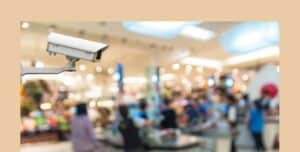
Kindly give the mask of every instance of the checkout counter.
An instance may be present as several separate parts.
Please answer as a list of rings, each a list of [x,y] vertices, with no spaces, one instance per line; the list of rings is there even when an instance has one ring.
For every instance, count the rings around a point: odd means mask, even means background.
[[[186,134],[182,134],[176,133],[176,135],[171,137],[167,137],[168,139],[164,138],[160,130],[148,130],[148,136],[143,138],[143,142],[145,143],[146,151],[156,152],[171,151],[185,152],[194,151],[212,152],[213,150],[209,148],[213,146],[208,144],[212,143],[207,139],[191,135]],[[115,149],[123,149],[123,143],[122,138],[120,134],[112,131],[114,129],[106,129],[100,134],[98,134],[98,137],[99,141],[107,144]]]

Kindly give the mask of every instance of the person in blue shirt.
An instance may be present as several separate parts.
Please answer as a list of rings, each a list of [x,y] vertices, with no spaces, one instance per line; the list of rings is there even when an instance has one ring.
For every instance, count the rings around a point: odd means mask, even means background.
[[[258,99],[254,102],[254,106],[253,108],[250,112],[249,123],[249,128],[251,133],[253,137],[253,139],[255,143],[255,147],[257,151],[263,151],[265,150],[265,146],[263,141],[263,134],[265,122],[264,117],[264,113],[263,106]]]

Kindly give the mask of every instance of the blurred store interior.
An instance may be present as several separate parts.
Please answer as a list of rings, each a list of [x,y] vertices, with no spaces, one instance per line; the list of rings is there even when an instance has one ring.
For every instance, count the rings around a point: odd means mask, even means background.
[[[124,105],[128,108],[131,119],[135,122],[141,122],[137,111],[141,111],[141,102],[146,103],[149,114],[147,119],[150,123],[144,126],[138,126],[139,132],[143,132],[141,139],[146,146],[145,151],[232,151],[232,141],[238,151],[245,152],[257,150],[256,138],[249,128],[253,119],[255,125],[261,121],[254,116],[256,102],[261,99],[262,103],[268,100],[267,107],[263,109],[263,130],[262,135],[266,151],[276,151],[279,133],[279,74],[280,70],[279,61],[279,23],[271,22],[189,21],[138,21],[108,22],[104,21],[78,22],[29,22],[25,21],[20,23],[20,64],[24,67],[61,67],[67,63],[66,57],[62,55],[50,56],[47,51],[47,37],[50,32],[57,33],[108,44],[109,48],[102,53],[100,62],[92,62],[81,60],[76,63],[76,72],[64,72],[60,74],[35,74],[22,76],[20,84],[21,138],[21,152],[68,152],[75,151],[72,138],[72,119],[77,111],[76,104],[83,103],[87,104],[88,117],[93,125],[96,137],[101,145],[97,148],[103,151],[123,151],[125,138],[118,125],[120,121],[119,106]],[[175,112],[177,128],[162,128],[161,123],[165,118],[162,112],[168,106],[166,100],[171,101],[170,108]],[[223,104],[230,107],[236,106],[238,110],[235,119],[236,125],[232,125],[230,114],[214,107]],[[208,101],[212,102],[212,107],[204,106]],[[217,121],[210,121],[210,117],[216,117]],[[218,113],[222,116],[217,117],[212,113]],[[267,98],[261,97],[267,93]]]

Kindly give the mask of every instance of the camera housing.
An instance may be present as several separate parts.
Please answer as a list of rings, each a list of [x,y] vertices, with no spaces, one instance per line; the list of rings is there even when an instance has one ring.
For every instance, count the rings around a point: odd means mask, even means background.
[[[103,43],[92,41],[64,35],[52,32],[48,36],[47,53],[48,51],[50,55],[54,55],[58,54],[65,55],[68,62],[65,66],[61,67],[48,67],[42,68],[28,67],[22,67],[21,65],[21,76],[23,76],[29,74],[58,74],[67,71],[71,72],[76,71],[76,64],[80,59],[87,60],[91,62],[93,62],[100,61],[102,53],[102,52],[108,48],[108,45]]]
[[[77,59],[81,59],[91,61],[93,62],[100,61],[102,53],[102,52],[108,48],[108,45],[103,43],[92,41],[74,37],[51,32],[50,34],[49,32],[48,38],[47,51],[48,51],[50,55],[54,55],[59,54],[64,55],[69,58]]]

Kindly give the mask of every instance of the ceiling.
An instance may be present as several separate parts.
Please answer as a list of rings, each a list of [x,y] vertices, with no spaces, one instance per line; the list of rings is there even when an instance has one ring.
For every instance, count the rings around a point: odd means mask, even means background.
[[[181,36],[171,40],[168,40],[132,33],[123,28],[121,22],[37,22],[30,22],[30,27],[26,29],[21,29],[20,44],[21,56],[22,62],[36,60],[44,62],[46,66],[63,66],[66,62],[65,57],[60,55],[54,56],[49,56],[46,51],[47,39],[47,34],[51,31],[102,42],[109,44],[110,47],[102,54],[102,60],[98,63],[92,63],[84,61],[79,61],[78,65],[83,64],[87,66],[87,70],[84,72],[94,73],[96,65],[104,68],[102,69],[113,68],[118,63],[124,64],[125,70],[125,75],[144,75],[146,68],[151,65],[158,65],[163,66],[166,72],[171,72],[171,64],[179,63],[182,58],[189,56],[206,58],[218,60],[224,60],[232,56],[224,51],[219,41],[220,35],[221,35],[240,22],[203,22],[199,25],[204,28],[212,31],[216,34],[216,38],[206,41],[201,41]],[[248,66],[257,64],[260,62],[250,62],[242,66]],[[278,61],[278,59],[275,59],[271,59],[259,61],[261,62]],[[180,73],[183,71],[178,71],[176,72]]]

